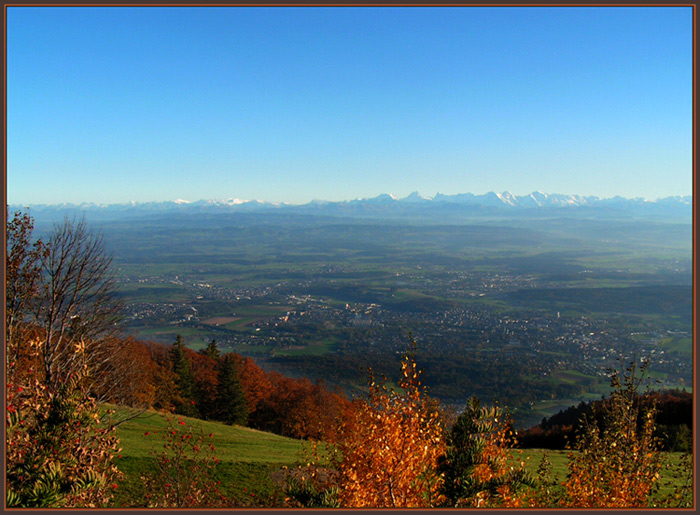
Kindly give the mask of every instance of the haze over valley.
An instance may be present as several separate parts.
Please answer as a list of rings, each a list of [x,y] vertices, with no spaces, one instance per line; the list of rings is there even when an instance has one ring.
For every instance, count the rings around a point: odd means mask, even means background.
[[[395,381],[400,357],[413,339],[432,395],[459,408],[472,395],[507,406],[520,426],[527,427],[567,406],[597,398],[608,391],[608,368],[620,368],[620,359],[649,360],[653,377],[663,389],[692,387],[692,198],[682,197],[652,201],[555,195],[525,196],[463,194],[425,199],[416,195],[397,200],[388,195],[343,202],[316,202],[300,206],[241,202],[182,202],[103,206],[30,206],[40,234],[64,216],[82,215],[102,233],[114,259],[129,332],[141,339],[172,344],[178,333],[193,350],[203,348],[214,338],[221,349],[253,357],[263,367],[297,377],[317,378],[354,396],[366,391],[367,367]]]

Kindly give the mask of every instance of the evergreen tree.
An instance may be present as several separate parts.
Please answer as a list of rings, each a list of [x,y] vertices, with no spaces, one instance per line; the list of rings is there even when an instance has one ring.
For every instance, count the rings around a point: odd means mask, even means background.
[[[198,352],[215,360],[217,360],[220,358],[220,352],[214,338],[208,345],[205,349],[202,349]]]
[[[458,418],[449,435],[447,451],[439,460],[438,470],[442,473],[444,480],[441,491],[447,500],[447,504],[452,507],[469,507],[511,505],[518,501],[516,492],[522,485],[534,486],[534,481],[522,467],[517,468],[509,467],[507,449],[508,427],[503,418],[504,414],[498,407],[482,407],[477,398],[473,397],[469,401],[466,409]]]
[[[173,370],[177,376],[176,384],[179,392],[179,398],[175,404],[175,409],[176,413],[194,417],[198,416],[198,411],[195,405],[196,391],[195,379],[191,363],[185,351],[185,346],[180,335],[177,335],[176,340],[170,352],[171,361],[173,365]]]
[[[220,359],[219,374],[219,379],[217,399],[217,409],[218,419],[227,424],[231,424],[246,425],[249,413],[246,398],[241,384],[237,367],[232,355],[225,355]]]

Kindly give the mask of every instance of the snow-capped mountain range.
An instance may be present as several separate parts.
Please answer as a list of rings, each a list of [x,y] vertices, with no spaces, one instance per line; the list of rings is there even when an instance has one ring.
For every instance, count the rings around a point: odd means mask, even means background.
[[[483,194],[466,193],[449,195],[438,193],[433,197],[425,197],[416,192],[402,198],[389,194],[383,194],[370,198],[362,198],[346,201],[332,201],[314,200],[305,204],[278,203],[232,198],[221,200],[181,200],[154,202],[133,202],[117,204],[103,204],[85,203],[78,205],[72,204],[9,206],[10,210],[28,208],[34,216],[50,217],[54,215],[82,212],[102,218],[144,215],[171,212],[260,212],[269,211],[301,213],[335,216],[399,216],[413,215],[424,216],[431,212],[468,213],[473,217],[481,214],[526,216],[544,212],[557,215],[602,212],[619,215],[643,215],[679,218],[692,217],[692,196],[677,196],[662,198],[653,201],[641,198],[625,198],[618,196],[607,198],[592,196],[549,194],[538,191],[525,195],[516,195],[507,191],[500,193],[490,192]]]

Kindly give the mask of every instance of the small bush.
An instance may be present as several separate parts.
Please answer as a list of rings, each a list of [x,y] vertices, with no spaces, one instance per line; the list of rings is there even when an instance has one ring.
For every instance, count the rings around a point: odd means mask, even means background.
[[[197,431],[191,427],[180,417],[169,416],[167,426],[161,433],[162,451],[153,451],[155,462],[155,470],[142,476],[146,489],[146,503],[148,508],[181,508],[230,506],[233,502],[221,493],[214,478],[215,466],[219,461],[215,455],[215,448],[211,441],[212,435],[205,436],[201,428]],[[146,435],[158,439],[157,433]]]

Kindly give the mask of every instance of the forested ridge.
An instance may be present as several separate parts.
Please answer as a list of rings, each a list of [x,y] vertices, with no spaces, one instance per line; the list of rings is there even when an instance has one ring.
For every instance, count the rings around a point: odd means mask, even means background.
[[[636,402],[647,409],[654,407],[656,425],[654,434],[661,449],[672,452],[691,452],[693,443],[692,436],[694,399],[692,394],[678,390],[646,392],[634,398]],[[601,428],[605,431],[606,423],[604,416],[608,400],[602,399],[597,401],[583,402],[561,411],[528,429],[518,431],[518,448],[565,449],[573,447],[587,417],[594,417]]]
[[[116,464],[122,450],[115,429],[120,422],[104,411],[107,404],[167,413],[172,425],[164,434],[164,453],[153,455],[156,473],[143,473],[150,492],[142,507],[241,507],[242,500],[224,497],[213,478],[217,464],[213,442],[184,425],[183,416],[254,428],[311,442],[318,452],[289,476],[285,488],[286,507],[464,507],[517,508],[530,507],[636,507],[692,505],[692,489],[686,485],[665,496],[658,495],[663,449],[693,451],[688,442],[687,407],[692,397],[683,392],[642,392],[647,367],[632,363],[610,373],[612,392],[609,398],[564,412],[527,431],[516,431],[502,407],[484,405],[474,397],[460,414],[443,408],[426,387],[413,342],[407,341],[407,351],[401,358],[397,389],[368,369],[367,395],[352,400],[320,383],[261,369],[252,358],[221,352],[214,340],[198,353],[187,348],[179,337],[170,345],[127,338],[120,330],[120,306],[109,257],[99,236],[82,220],[64,220],[45,241],[32,238],[33,221],[27,213],[7,214],[6,305],[6,507],[109,507],[124,475]],[[544,459],[536,476],[515,461],[516,445],[547,447],[547,437],[564,439],[571,451],[566,479],[553,482]]]

